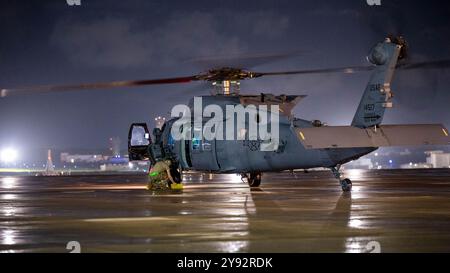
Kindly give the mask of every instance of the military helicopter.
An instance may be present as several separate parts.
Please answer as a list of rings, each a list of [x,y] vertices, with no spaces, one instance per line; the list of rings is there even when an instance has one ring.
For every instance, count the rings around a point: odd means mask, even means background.
[[[196,136],[196,131],[202,131],[209,121],[201,116],[196,128],[195,115],[185,119],[177,129],[186,138],[178,139],[173,138],[175,124],[183,117],[175,117],[165,122],[161,129],[155,128],[152,132],[153,138],[145,123],[135,123],[130,126],[128,137],[129,160],[147,160],[154,164],[161,160],[171,160],[171,171],[176,183],[182,183],[182,172],[188,170],[215,173],[232,173],[241,174],[251,187],[259,187],[261,183],[262,173],[301,169],[305,170],[318,167],[329,168],[340,184],[343,191],[351,191],[353,181],[342,176],[340,169],[342,165],[374,151],[380,147],[408,145],[450,145],[449,131],[441,124],[393,125],[382,125],[385,109],[393,106],[391,84],[395,69],[444,68],[450,65],[450,60],[409,64],[400,62],[407,57],[407,44],[404,37],[390,37],[373,46],[367,58],[371,65],[363,66],[277,72],[252,72],[240,68],[226,67],[215,68],[201,74],[184,77],[131,81],[124,81],[57,86],[42,86],[27,88],[1,90],[1,98],[15,93],[63,91],[82,89],[98,89],[163,84],[187,83],[195,81],[206,81],[212,83],[214,94],[201,96],[190,100],[188,110],[195,110],[197,100],[201,98],[202,104],[200,108],[202,114],[209,106],[214,105],[225,112],[228,106],[256,106],[264,112],[248,111],[242,130],[234,130],[233,135],[241,134],[240,138],[228,140],[217,137],[208,139]],[[276,95],[270,94],[240,95],[239,81],[269,76],[318,74],[323,73],[354,73],[363,71],[372,71],[371,75],[350,126],[329,126],[318,120],[312,121],[294,117],[291,110],[306,96],[296,95]],[[267,140],[258,135],[250,140],[248,130],[251,121],[273,128],[278,126],[278,137],[271,149],[267,149]],[[226,124],[233,116],[227,115],[217,122],[227,128],[236,127],[237,120]],[[267,119],[267,115],[276,116],[277,125]],[[277,106],[277,112],[269,110],[266,106]]]

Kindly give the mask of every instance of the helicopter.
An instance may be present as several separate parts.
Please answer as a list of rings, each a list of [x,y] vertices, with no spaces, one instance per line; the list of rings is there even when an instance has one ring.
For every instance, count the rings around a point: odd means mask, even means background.
[[[341,171],[342,165],[375,151],[380,147],[410,145],[450,145],[449,131],[441,124],[412,124],[386,125],[381,123],[386,109],[393,107],[391,84],[396,69],[443,68],[450,66],[450,60],[416,63],[401,63],[406,58],[408,46],[404,38],[390,36],[375,45],[370,51],[367,57],[369,65],[326,69],[304,70],[277,72],[255,72],[233,67],[222,67],[211,69],[204,73],[183,77],[130,81],[122,81],[55,86],[54,85],[1,90],[0,96],[4,97],[18,93],[64,91],[83,89],[101,89],[161,84],[174,84],[201,81],[211,82],[214,94],[193,97],[183,111],[165,122],[161,129],[155,128],[150,132],[146,123],[132,123],[128,133],[128,152],[130,161],[150,161],[152,165],[161,160],[171,160],[171,174],[176,183],[182,183],[182,172],[190,170],[211,173],[239,174],[252,187],[260,187],[263,172],[277,172],[300,169],[306,170],[320,167],[329,169],[338,181],[343,191],[352,191],[352,181],[344,177]],[[371,71],[371,75],[350,125],[346,126],[330,126],[318,120],[306,120],[294,116],[291,111],[306,96],[300,95],[248,94],[240,95],[240,81],[269,76],[317,74],[324,73],[350,73]],[[250,132],[251,122],[272,130],[263,137],[258,129],[256,133]],[[237,112],[228,113],[227,109],[245,108],[244,118],[239,122],[236,118]],[[211,125],[212,114],[208,118],[203,115],[211,106],[215,107],[213,127]],[[223,132],[232,129],[231,138],[223,138]],[[205,137],[204,131],[209,130],[209,137]],[[201,113],[194,114],[185,114],[192,111]],[[220,111],[227,113],[217,116]]]

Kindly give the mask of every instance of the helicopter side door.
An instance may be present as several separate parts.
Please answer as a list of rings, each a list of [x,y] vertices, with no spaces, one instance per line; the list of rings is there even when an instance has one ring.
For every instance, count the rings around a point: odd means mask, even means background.
[[[190,153],[192,168],[196,170],[213,171],[217,171],[221,168],[218,164],[216,152],[216,140],[207,140],[203,137],[198,139],[195,132],[203,129],[194,127],[192,134],[192,139],[189,144],[190,144]]]
[[[149,146],[151,142],[150,134],[146,123],[133,123],[129,129],[128,140],[128,146],[129,160],[132,161],[150,160]]]

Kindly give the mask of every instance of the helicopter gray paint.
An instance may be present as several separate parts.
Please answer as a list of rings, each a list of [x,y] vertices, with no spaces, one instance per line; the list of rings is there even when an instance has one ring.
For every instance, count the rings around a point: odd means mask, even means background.
[[[193,169],[201,171],[224,172],[247,172],[256,171],[260,172],[271,171],[279,171],[293,169],[305,169],[317,167],[332,167],[355,159],[376,149],[372,147],[355,147],[340,149],[308,149],[301,143],[296,129],[313,127],[312,122],[299,119],[291,119],[289,115],[280,115],[279,124],[279,145],[278,150],[269,152],[259,150],[260,141],[245,141],[239,140],[229,141],[216,140],[211,143],[208,150],[203,150],[203,142],[200,143],[200,149],[194,151],[191,142],[179,143],[173,151],[177,158],[184,158],[178,161],[183,169]],[[377,66],[370,79],[352,123],[353,126],[362,127],[368,127],[381,123],[384,112],[383,104],[388,98],[388,94],[383,88],[378,88],[380,84],[384,86],[390,84],[401,47],[387,40],[372,48],[371,61]],[[241,103],[240,96],[202,96],[203,107],[212,104],[219,105],[224,111],[227,105],[236,105]],[[189,101],[189,108],[193,110],[194,98]],[[375,119],[367,120],[367,115],[378,115]],[[192,166],[187,165],[187,155],[191,158]],[[186,150],[184,145],[189,145],[189,155],[185,154]],[[375,104],[373,108],[368,109],[367,105]],[[170,125],[164,129],[170,132]]]
[[[430,144],[441,141],[434,133],[428,138],[424,137],[427,129],[432,128],[437,129],[436,125],[430,125],[423,127],[400,125],[396,127],[388,126],[383,126],[381,132],[385,129],[386,137],[373,134],[368,128],[374,128],[379,127],[385,113],[386,103],[391,99],[390,86],[394,71],[400,54],[401,46],[386,39],[383,43],[379,43],[371,52],[369,59],[376,67],[363,94],[362,98],[352,122],[352,127],[322,127],[324,124],[293,118],[289,115],[280,114],[279,125],[279,145],[276,151],[260,151],[261,141],[233,140],[214,140],[206,143],[201,140],[196,150],[192,144],[192,140],[178,140],[169,145],[171,128],[177,117],[166,123],[163,129],[162,139],[164,151],[180,164],[181,169],[223,173],[240,173],[278,171],[297,169],[307,169],[317,167],[333,167],[356,159],[375,150],[380,146],[389,144],[390,139],[393,145],[412,144]],[[224,111],[227,105],[236,105],[241,104],[240,96],[222,96],[202,96],[203,108],[210,104],[219,105]],[[303,140],[299,133],[302,129],[310,134],[316,133],[316,139],[309,144]],[[364,131],[372,141],[360,140],[357,136]],[[342,147],[337,149],[332,146],[336,143],[340,143]],[[416,139],[409,136],[414,133],[420,133]],[[441,126],[441,133],[448,135],[447,131]],[[193,98],[188,105],[193,111]],[[352,145],[353,140],[360,142]],[[341,137],[345,140],[333,139]]]
[[[369,82],[362,97],[351,125],[360,128],[372,127],[381,123],[384,115],[386,103],[388,103],[391,97],[390,88],[390,84],[392,80],[397,63],[401,48],[402,47],[394,43],[388,43],[384,42],[378,44],[374,47],[369,55],[369,61],[376,65],[375,71],[372,74]]]
[[[305,169],[317,167],[331,167],[354,159],[375,150],[375,148],[324,149],[306,149],[299,139],[296,133],[296,128],[285,116],[280,121],[280,142],[278,150],[273,152],[260,151],[259,146],[261,142],[241,140],[232,141],[222,140],[208,141],[211,145],[208,149],[204,149],[204,142],[200,140],[200,145],[198,150],[193,150],[192,140],[182,141],[176,141],[171,150],[179,160],[182,169],[224,173],[237,173],[255,171],[265,172],[270,171],[279,171],[293,169]],[[168,125],[164,129],[164,135],[168,136],[170,132],[170,127],[176,119],[168,121]],[[192,166],[188,166],[186,156],[190,156]],[[188,145],[189,153],[185,153],[186,144]]]

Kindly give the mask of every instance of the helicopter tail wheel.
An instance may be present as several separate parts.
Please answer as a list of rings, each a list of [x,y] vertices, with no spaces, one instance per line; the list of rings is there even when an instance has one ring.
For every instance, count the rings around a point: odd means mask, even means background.
[[[341,179],[340,183],[343,191],[346,192],[350,192],[352,188],[352,183],[350,179],[347,178],[342,180]]]
[[[248,183],[250,187],[259,187],[261,183],[261,179],[262,175],[261,173],[250,173],[249,177],[248,175],[247,177]]]
[[[342,178],[342,173],[341,175],[340,169],[341,165],[337,165],[337,166],[330,168],[332,172],[336,179],[340,180],[339,181],[343,191],[346,192],[350,192],[352,188],[352,183],[350,179],[346,178]]]

